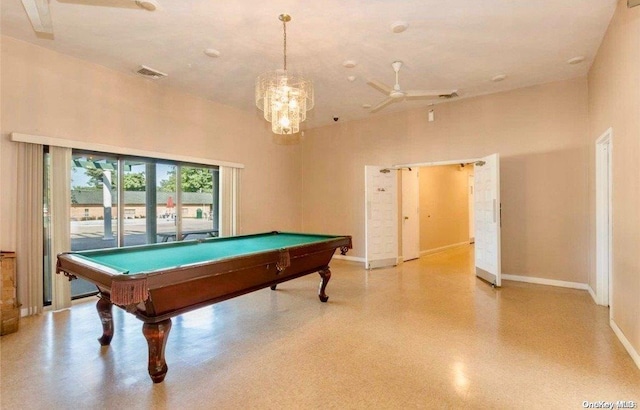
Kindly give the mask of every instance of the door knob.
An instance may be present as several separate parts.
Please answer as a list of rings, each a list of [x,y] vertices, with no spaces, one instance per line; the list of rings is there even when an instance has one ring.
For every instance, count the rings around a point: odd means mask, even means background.
[[[404,219],[407,220],[410,218],[407,216],[405,216]]]

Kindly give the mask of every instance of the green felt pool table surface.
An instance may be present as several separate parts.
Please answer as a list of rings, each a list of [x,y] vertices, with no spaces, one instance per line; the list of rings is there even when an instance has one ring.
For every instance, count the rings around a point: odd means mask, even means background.
[[[133,274],[163,270],[176,267],[225,259],[231,257],[287,248],[326,241],[335,238],[335,236],[311,234],[285,233],[272,234],[271,233],[237,237],[224,237],[199,240],[177,242],[166,244],[150,245],[79,252],[74,254],[111,268],[121,273]]]

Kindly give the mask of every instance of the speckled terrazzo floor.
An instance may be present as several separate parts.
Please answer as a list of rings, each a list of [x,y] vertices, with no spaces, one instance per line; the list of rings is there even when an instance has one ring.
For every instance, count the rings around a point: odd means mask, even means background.
[[[472,276],[472,246],[465,246],[402,264],[395,268],[365,271],[360,264],[336,260],[332,261],[332,278],[327,289],[329,303],[320,303],[316,295],[319,276],[312,275],[281,284],[276,292],[266,289],[174,318],[166,353],[169,370],[164,383],[153,385],[147,373],[147,349],[139,320],[119,309],[114,309],[115,335],[110,347],[101,348],[96,339],[102,333],[93,298],[68,310],[22,319],[19,332],[0,338],[0,408],[5,409],[80,409],[90,408],[165,409],[282,409],[327,408],[345,409],[454,408],[583,408],[583,401],[640,400],[640,372],[608,325],[608,309],[596,306],[586,291],[504,281],[502,289],[494,289]]]

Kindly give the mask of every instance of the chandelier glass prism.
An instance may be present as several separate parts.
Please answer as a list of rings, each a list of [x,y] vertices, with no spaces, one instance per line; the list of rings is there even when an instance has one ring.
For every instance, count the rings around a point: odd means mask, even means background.
[[[300,123],[306,119],[306,112],[314,107],[314,94],[312,82],[299,75],[289,74],[287,70],[287,58],[286,54],[287,48],[286,23],[292,20],[288,14],[280,14],[279,19],[283,22],[284,42],[284,68],[262,74],[256,79],[255,90],[255,98],[256,106],[264,112],[264,118],[272,124],[272,131],[276,134],[294,134],[300,132]]]

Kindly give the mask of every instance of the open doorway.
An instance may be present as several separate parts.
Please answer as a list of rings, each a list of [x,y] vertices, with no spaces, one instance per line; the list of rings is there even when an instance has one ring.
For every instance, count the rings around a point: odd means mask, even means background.
[[[391,167],[377,166],[365,166],[365,256],[365,263],[368,270],[375,267],[392,266],[398,262],[400,249],[399,234],[402,228],[398,221],[403,216],[398,213],[400,203],[404,198],[398,201],[397,192],[401,199],[405,192],[397,189],[398,170],[428,166],[467,164],[474,163],[474,208],[475,270],[478,277],[497,287],[501,286],[501,244],[500,161],[499,154],[495,153],[481,158],[465,160],[397,165]]]
[[[463,207],[466,205],[466,211],[463,217],[457,219],[467,222],[466,231],[462,237],[467,237],[459,242],[452,242],[450,236],[447,243],[440,242],[438,247],[432,243],[420,244],[425,253],[438,251],[467,242],[473,242],[475,246],[475,259],[476,275],[494,286],[501,286],[501,242],[500,238],[501,222],[500,181],[500,161],[498,153],[481,158],[462,160],[396,165],[394,169],[447,166],[459,167],[462,184],[465,188],[463,196],[466,196],[466,204],[462,201]],[[469,186],[470,174],[461,172],[465,167],[473,165],[473,188]],[[452,202],[450,197],[434,208],[446,209],[451,207]],[[431,215],[428,211],[420,216],[420,221],[427,221],[428,226]],[[469,209],[469,191],[473,196],[473,207]],[[401,189],[401,195],[404,203],[405,190]],[[473,215],[471,224],[469,220],[469,214]],[[447,218],[442,218],[439,222],[443,222]],[[447,232],[445,236],[449,236],[451,232]]]
[[[471,193],[472,189],[469,185],[473,177],[473,163],[460,163],[447,165],[427,166],[419,168],[418,198],[419,208],[419,244],[421,256],[434,253],[473,242],[473,223],[472,218],[473,205]]]

